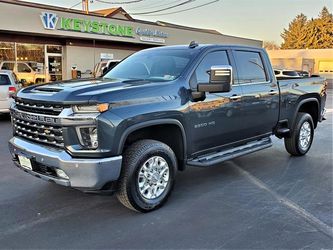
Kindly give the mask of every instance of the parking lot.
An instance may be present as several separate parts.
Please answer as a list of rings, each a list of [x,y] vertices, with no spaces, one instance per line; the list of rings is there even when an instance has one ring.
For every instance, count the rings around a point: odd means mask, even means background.
[[[299,249],[332,249],[333,243],[332,142],[332,90],[330,90],[326,108],[328,109],[327,120],[318,126],[312,148],[305,157],[290,157],[284,149],[283,141],[274,138],[274,147],[224,163],[219,166],[206,169],[188,167],[187,171],[178,173],[174,192],[165,206],[159,210],[148,214],[138,214],[123,207],[114,196],[85,194],[81,192],[46,182],[25,173],[14,166],[7,148],[7,142],[11,135],[11,125],[8,117],[0,117],[0,248],[66,248],[95,249],[99,248],[138,249],[178,249],[182,248],[209,249],[274,249],[278,248]]]

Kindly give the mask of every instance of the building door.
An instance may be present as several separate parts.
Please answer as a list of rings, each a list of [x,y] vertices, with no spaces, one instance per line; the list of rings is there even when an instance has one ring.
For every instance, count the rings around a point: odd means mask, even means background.
[[[45,58],[46,60],[45,64],[46,66],[46,72],[48,73],[48,77],[49,81],[53,82],[54,81],[61,81],[62,79],[62,56],[63,55],[59,54],[48,53]]]

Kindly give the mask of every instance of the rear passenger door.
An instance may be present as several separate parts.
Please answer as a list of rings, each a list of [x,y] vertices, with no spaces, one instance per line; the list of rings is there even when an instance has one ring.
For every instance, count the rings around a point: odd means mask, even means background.
[[[236,81],[242,88],[243,95],[242,100],[243,134],[244,138],[249,138],[263,135],[271,133],[278,120],[279,110],[279,89],[275,79],[271,79],[267,65],[270,65],[266,56],[261,50],[253,51],[251,48],[251,51],[243,50],[234,50],[233,54],[236,64],[237,72],[236,77]]]

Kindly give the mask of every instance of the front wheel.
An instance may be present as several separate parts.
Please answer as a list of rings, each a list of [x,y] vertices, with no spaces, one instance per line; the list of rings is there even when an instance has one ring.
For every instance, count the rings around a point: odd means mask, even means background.
[[[308,113],[304,113],[300,112],[301,113],[298,113],[294,127],[290,137],[289,138],[285,138],[285,147],[288,153],[289,153],[294,156],[300,156],[304,155],[308,152],[311,147],[313,139],[314,133],[314,126],[312,117]]]
[[[175,174],[177,167],[177,162],[175,154],[170,147],[163,143],[153,140],[141,140],[131,145],[124,153],[121,176],[119,182],[117,193],[117,197],[120,202],[127,207],[133,210],[141,212],[149,212],[162,206],[168,198],[173,188]]]

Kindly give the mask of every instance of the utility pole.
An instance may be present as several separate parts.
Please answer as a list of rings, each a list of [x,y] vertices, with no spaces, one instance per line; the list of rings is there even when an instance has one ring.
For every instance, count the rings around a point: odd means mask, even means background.
[[[89,14],[89,0],[82,0],[82,7],[83,11],[87,12],[85,13],[88,14]]]

